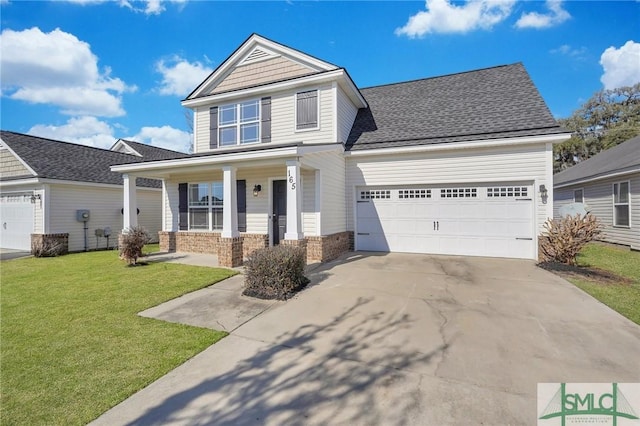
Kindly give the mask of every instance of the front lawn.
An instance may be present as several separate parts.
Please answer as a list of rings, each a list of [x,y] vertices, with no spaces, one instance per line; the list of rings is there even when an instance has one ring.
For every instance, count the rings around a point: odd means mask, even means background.
[[[599,278],[597,273],[584,276],[573,275],[566,278],[581,289],[631,320],[640,325],[640,252],[635,252],[628,249],[600,243],[591,243],[582,250],[578,257],[578,265],[583,268],[596,268],[596,272],[600,270],[612,273],[614,277]]]
[[[105,411],[192,357],[224,336],[223,332],[169,323],[137,316],[140,311],[234,275],[230,270],[165,263],[151,263],[145,266],[126,267],[115,250],[75,254],[54,258],[30,258],[2,261],[1,266],[1,313],[0,320],[1,392],[0,416],[3,425],[85,424]]]

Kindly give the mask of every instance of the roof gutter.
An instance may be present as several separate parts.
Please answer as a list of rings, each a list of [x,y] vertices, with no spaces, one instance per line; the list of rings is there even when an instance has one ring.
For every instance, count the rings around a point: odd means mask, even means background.
[[[451,150],[475,148],[483,148],[534,144],[551,143],[560,143],[570,138],[570,134],[559,133],[550,135],[505,138],[480,140],[476,141],[456,142],[442,143],[390,148],[378,148],[366,149],[344,152],[348,156],[355,156],[382,155],[421,152],[427,152]]]
[[[640,167],[639,167],[628,170],[618,171],[611,172],[601,175],[592,176],[581,178],[571,181],[559,184],[554,184],[554,188],[565,188],[565,187],[577,185],[589,182],[597,181],[626,175],[636,173],[640,173]]]

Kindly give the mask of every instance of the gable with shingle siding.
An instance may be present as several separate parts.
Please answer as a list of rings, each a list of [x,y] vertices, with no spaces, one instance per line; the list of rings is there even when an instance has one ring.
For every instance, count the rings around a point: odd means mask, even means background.
[[[0,169],[2,177],[10,178],[21,177],[31,177],[32,173],[22,164],[19,159],[15,157],[12,153],[5,149],[0,149]]]

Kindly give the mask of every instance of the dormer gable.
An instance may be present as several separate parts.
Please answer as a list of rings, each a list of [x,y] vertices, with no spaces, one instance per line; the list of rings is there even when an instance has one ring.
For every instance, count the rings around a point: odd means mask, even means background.
[[[236,90],[254,87],[340,69],[335,65],[321,60],[289,47],[272,41],[257,34],[253,34],[197,87],[185,100],[186,101]]]

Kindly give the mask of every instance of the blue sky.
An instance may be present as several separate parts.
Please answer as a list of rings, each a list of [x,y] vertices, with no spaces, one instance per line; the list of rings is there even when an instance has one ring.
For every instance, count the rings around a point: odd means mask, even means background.
[[[188,150],[190,140],[189,127],[180,101],[253,32],[346,68],[359,88],[436,76],[522,61],[555,117],[567,117],[597,90],[640,82],[640,1],[528,1],[506,0],[367,2],[264,1],[260,2],[83,0],[45,2],[0,0],[1,98],[1,129],[108,148],[120,137],[182,151]]]

